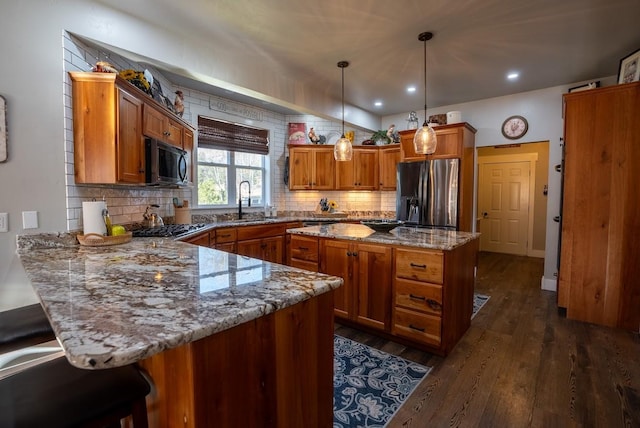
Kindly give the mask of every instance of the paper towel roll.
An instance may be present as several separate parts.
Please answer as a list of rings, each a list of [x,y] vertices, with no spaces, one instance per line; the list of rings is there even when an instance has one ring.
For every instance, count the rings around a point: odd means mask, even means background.
[[[91,233],[106,235],[107,232],[103,217],[102,212],[106,207],[106,203],[103,201],[95,201],[91,202],[82,202],[83,218],[83,227],[84,235]]]

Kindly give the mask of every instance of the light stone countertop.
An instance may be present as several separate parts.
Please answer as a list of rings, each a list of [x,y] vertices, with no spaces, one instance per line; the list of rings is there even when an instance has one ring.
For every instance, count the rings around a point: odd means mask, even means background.
[[[344,281],[340,278],[311,272],[176,241],[170,238],[134,238],[130,243],[103,247],[87,247],[68,244],[74,241],[62,234],[50,240],[29,236],[18,248],[18,254],[27,276],[38,296],[69,361],[75,366],[90,369],[109,368],[129,364],[249,321],[340,287]]]
[[[365,225],[344,223],[336,223],[328,225],[312,226],[302,228],[288,229],[288,233],[326,238],[341,239],[384,244],[448,251],[480,237],[479,233],[432,229],[400,226],[388,232],[377,232]]]

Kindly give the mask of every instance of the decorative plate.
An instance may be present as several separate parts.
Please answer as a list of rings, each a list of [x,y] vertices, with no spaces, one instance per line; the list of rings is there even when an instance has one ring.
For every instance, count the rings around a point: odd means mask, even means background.
[[[338,140],[340,139],[341,135],[339,132],[335,131],[331,131],[327,133],[326,138],[326,144],[329,145],[335,145]]]

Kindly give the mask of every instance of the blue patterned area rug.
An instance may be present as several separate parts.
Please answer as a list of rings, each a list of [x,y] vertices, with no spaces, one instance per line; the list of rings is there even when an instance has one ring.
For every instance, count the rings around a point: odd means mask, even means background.
[[[335,334],[334,339],[334,417],[333,428],[384,427],[423,378],[430,372],[431,368],[404,359],[381,351]]]
[[[474,296],[473,312],[472,313],[471,319],[473,319],[479,311],[487,302],[490,298],[490,296],[475,293]]]

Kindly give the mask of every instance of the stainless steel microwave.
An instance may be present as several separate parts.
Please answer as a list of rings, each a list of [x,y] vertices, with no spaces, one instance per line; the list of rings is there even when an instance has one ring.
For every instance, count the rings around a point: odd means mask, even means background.
[[[187,152],[179,148],[152,138],[145,138],[145,161],[146,165],[145,172],[145,180],[147,185],[186,185],[188,181],[187,178]]]

